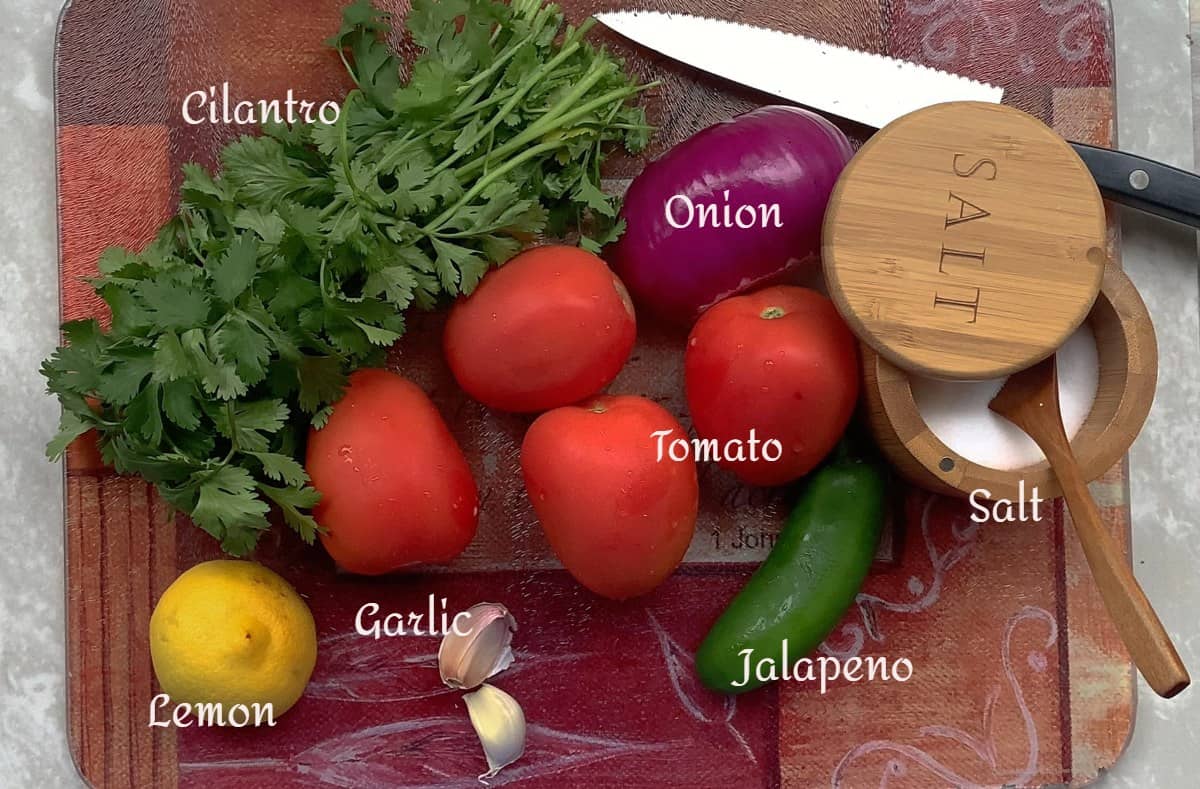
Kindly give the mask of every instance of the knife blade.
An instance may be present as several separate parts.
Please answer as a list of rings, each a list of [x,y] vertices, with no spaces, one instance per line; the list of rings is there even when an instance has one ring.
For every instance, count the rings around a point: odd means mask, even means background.
[[[616,11],[595,14],[596,19],[631,41],[675,60],[727,80],[765,92],[776,97],[879,129],[907,113],[933,104],[952,101],[1001,102],[1003,88],[900,59],[836,45],[800,35],[728,21],[678,13],[650,11]],[[1120,151],[1071,142],[1108,200],[1200,229],[1200,176],[1169,165]]]
[[[910,62],[847,48],[799,35],[729,21],[682,14],[651,11],[620,11],[595,14],[597,20],[629,39],[670,58],[731,81],[798,103],[877,128],[922,107],[949,101],[1001,102],[1003,92],[1001,88]]]

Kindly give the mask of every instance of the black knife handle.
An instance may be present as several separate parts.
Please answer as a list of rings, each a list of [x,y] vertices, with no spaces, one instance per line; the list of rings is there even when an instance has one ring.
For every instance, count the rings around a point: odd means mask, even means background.
[[[1091,172],[1105,199],[1190,226],[1200,228],[1200,176],[1171,166],[1129,153],[1072,142],[1071,144]]]

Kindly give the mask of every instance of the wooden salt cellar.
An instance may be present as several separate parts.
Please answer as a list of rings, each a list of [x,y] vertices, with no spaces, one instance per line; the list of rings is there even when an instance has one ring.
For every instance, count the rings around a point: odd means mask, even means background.
[[[831,296],[857,336],[896,366],[925,376],[959,380],[995,379],[1028,367],[1052,354],[1086,318],[1097,296],[1106,259],[1106,225],[1101,193],[1081,160],[1063,139],[1034,117],[1003,105],[963,102],[931,106],[897,120],[870,139],[845,170],[831,198],[824,229],[823,259]]]
[[[1106,224],[1102,198],[1088,170],[1066,142],[1035,118],[1010,108],[973,102],[932,106],[895,121],[868,142],[839,179],[826,218],[823,249],[826,278],[836,305],[860,339],[883,358],[910,373],[959,380],[1011,377],[990,405],[1033,437],[1054,462],[1055,492],[1065,495],[1090,568],[1109,613],[1140,671],[1157,694],[1171,698],[1191,681],[1169,637],[1101,519],[1085,485],[1127,449],[1140,428],[1151,398],[1138,391],[1145,344],[1128,341],[1141,328],[1152,333],[1148,316],[1136,316],[1133,332],[1124,332],[1113,298],[1104,302],[1119,320],[1093,322],[1101,365],[1098,398],[1088,418],[1095,443],[1088,456],[1069,446],[1060,420],[1054,364],[1046,361],[1091,313],[1106,272]],[[928,467],[941,442],[917,420],[896,419],[881,400],[871,403],[872,386],[883,392],[877,366],[865,375],[873,423],[881,410],[888,419],[875,429],[886,449],[926,442],[920,469],[954,490],[983,482],[994,470],[959,466],[948,453]],[[1099,415],[1121,413],[1125,421],[1110,423],[1118,432],[1095,434]],[[1113,270],[1107,272],[1110,291],[1123,289]],[[894,391],[912,398],[906,375]],[[1019,483],[1029,470],[1011,472]],[[986,495],[999,496],[995,484]]]
[[[963,496],[985,487],[996,497],[1015,498],[1020,480],[1053,498],[1062,492],[1047,464],[1007,471],[986,468],[960,457],[934,435],[918,411],[907,375],[963,380],[999,378],[1029,367],[1051,355],[1085,319],[1090,323],[1097,344],[1100,374],[1096,401],[1073,445],[1086,480],[1094,480],[1120,460],[1142,427],[1153,398],[1158,370],[1154,331],[1146,307],[1125,274],[1106,264],[1107,233],[1102,197],[1082,161],[1062,138],[1033,117],[1009,107],[977,103],[936,104],[900,119],[871,139],[846,169],[835,190],[825,223],[824,264],[833,300],[863,343],[865,403],[872,430],[891,462],[909,481],[937,492]]]
[[[1092,408],[1071,444],[1085,479],[1093,482],[1121,460],[1145,423],[1154,398],[1158,370],[1156,341],[1148,310],[1130,279],[1118,268],[1110,265],[1105,271],[1101,293],[1087,320],[1097,343],[1099,370],[1097,395]],[[1026,491],[1036,486],[1045,498],[1057,498],[1063,491],[1046,461],[1025,468],[1004,470],[990,468],[971,462],[944,444],[924,421],[915,400],[908,375],[864,344],[862,350],[864,411],[877,442],[894,468],[911,483],[938,493],[966,498],[975,489],[986,488],[997,498],[1018,499],[1019,484],[1024,481]]]

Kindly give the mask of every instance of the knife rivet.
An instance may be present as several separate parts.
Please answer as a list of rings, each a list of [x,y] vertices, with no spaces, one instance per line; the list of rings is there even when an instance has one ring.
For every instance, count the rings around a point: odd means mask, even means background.
[[[1150,176],[1145,170],[1137,169],[1130,173],[1129,178],[1129,182],[1132,188],[1139,191],[1145,190],[1150,184]]]

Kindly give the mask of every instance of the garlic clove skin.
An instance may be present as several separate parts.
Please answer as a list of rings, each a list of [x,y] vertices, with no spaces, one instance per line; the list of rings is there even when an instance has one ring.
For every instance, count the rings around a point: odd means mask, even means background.
[[[463,618],[456,617],[452,626],[442,639],[438,654],[439,670],[442,681],[450,688],[468,690],[478,687],[488,679],[509,667],[513,661],[511,642],[517,626],[514,618],[503,605],[484,602],[467,609]]]
[[[481,781],[493,777],[502,769],[519,759],[524,751],[526,736],[526,722],[522,708],[511,695],[491,685],[483,684],[477,690],[464,696],[471,723],[483,747],[489,770],[477,778]]]

